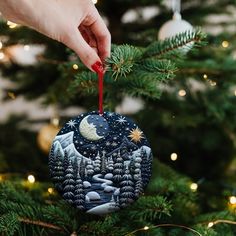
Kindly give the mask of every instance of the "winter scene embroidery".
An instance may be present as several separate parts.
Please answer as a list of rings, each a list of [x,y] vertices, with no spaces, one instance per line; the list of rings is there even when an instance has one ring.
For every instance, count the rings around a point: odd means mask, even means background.
[[[124,208],[136,200],[140,195],[148,183],[151,175],[152,153],[148,143],[142,131],[128,118],[118,114],[110,112],[104,112],[102,116],[95,112],[91,112],[79,116],[67,122],[55,138],[51,148],[49,159],[49,168],[51,176],[56,188],[63,198],[77,208],[92,214],[103,215]]]

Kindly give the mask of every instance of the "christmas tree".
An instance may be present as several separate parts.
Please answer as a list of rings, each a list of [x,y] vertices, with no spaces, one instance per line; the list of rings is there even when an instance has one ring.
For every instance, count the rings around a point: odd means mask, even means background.
[[[94,151],[95,159],[94,163],[86,162],[83,158],[78,166],[66,159],[62,162],[60,151],[55,159],[49,159],[49,167],[53,175],[51,180],[49,175],[47,153],[59,126],[70,117],[86,110],[97,110],[97,75],[89,72],[74,53],[63,45],[41,35],[34,31],[2,19],[0,37],[1,99],[3,108],[12,106],[17,110],[18,101],[24,99],[29,103],[43,105],[45,110],[35,116],[27,116],[21,113],[1,118],[0,151],[1,170],[0,181],[0,235],[109,235],[113,236],[150,235],[223,235],[232,236],[236,234],[236,186],[235,173],[236,169],[235,154],[236,140],[235,103],[236,99],[235,72],[235,51],[236,47],[234,30],[236,8],[233,0],[213,1],[182,1],[181,16],[196,28],[185,31],[165,40],[156,40],[160,27],[174,15],[169,4],[165,1],[144,0],[140,1],[115,0],[111,1],[100,0],[95,4],[103,16],[107,19],[113,42],[111,57],[107,59],[107,72],[105,76],[104,106],[106,110],[115,111],[131,116],[144,131],[150,142],[154,156],[151,181],[145,190],[145,194],[129,207],[118,212],[99,217],[80,212],[84,203],[84,188],[80,178],[90,178],[91,172],[99,173],[101,168],[105,175],[106,168],[113,171],[117,182],[121,182],[122,188],[121,199],[112,198],[112,203],[122,202],[125,206],[130,196],[142,192],[143,187],[139,177],[145,173],[134,171],[141,164],[136,160],[130,169],[124,169],[121,160],[121,153],[114,153],[106,160],[102,154]],[[63,177],[70,185],[65,197],[76,200],[77,208],[66,203],[55,190],[52,183],[59,184],[64,168],[66,173]],[[136,176],[134,181],[130,181],[130,172],[135,172]],[[76,110],[71,113],[67,107],[80,107]],[[49,116],[41,115],[49,109]],[[124,148],[122,155],[129,151]],[[131,106],[127,107],[127,102],[132,102]],[[134,104],[138,107],[132,112]]]

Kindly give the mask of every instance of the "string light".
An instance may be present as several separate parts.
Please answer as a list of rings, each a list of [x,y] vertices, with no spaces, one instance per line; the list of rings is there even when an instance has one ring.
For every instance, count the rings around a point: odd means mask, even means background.
[[[236,91],[235,89],[234,94],[236,97]]]
[[[208,77],[207,74],[204,74],[203,77],[205,79],[209,78]]]
[[[143,230],[149,230],[149,227],[148,226],[144,226]]]
[[[229,42],[225,40],[223,41],[222,42],[222,46],[223,48],[227,48],[229,46]]]
[[[92,1],[95,5],[98,1],[99,0],[92,0]]]
[[[59,118],[57,117],[55,117],[51,119],[51,122],[54,126],[58,127],[59,125]]]
[[[2,49],[3,45],[1,41],[0,42],[0,49]]]
[[[236,196],[230,196],[229,199],[230,204],[235,205],[236,203]]]
[[[12,92],[8,92],[7,94],[10,98],[14,100],[15,98],[16,100],[16,97],[14,93]]]
[[[216,86],[218,84],[214,81],[210,80],[209,82],[211,86]]]
[[[30,46],[28,45],[24,45],[24,47],[23,47],[25,51],[29,51],[30,50]]]
[[[186,91],[182,89],[180,90],[179,90],[178,94],[180,95],[178,96],[184,97],[186,95]]]
[[[6,55],[2,52],[0,52],[0,60],[3,60],[5,56]]]
[[[16,27],[18,25],[16,23],[9,21],[7,21],[7,25],[10,26],[8,27],[12,29]]]
[[[170,157],[172,161],[176,161],[178,157],[178,155],[176,153],[172,153]]]
[[[214,223],[213,222],[209,222],[208,224],[208,228],[209,228],[213,227]]]
[[[74,70],[78,70],[78,68],[79,68],[77,64],[73,64],[73,66],[72,66]]]
[[[32,175],[28,175],[27,180],[28,178],[28,182],[33,184],[35,181],[35,177]]]
[[[54,189],[50,187],[49,187],[47,191],[48,191],[49,194],[53,194],[54,193]]]
[[[198,187],[198,184],[196,183],[192,183],[190,184],[190,188],[193,192],[197,191]]]

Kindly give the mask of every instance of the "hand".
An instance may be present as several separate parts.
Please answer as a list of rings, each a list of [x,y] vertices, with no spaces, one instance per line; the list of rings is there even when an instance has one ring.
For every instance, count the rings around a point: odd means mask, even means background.
[[[16,0],[5,0],[0,2],[0,10],[4,16],[9,20],[32,28],[51,38],[63,43],[77,53],[81,60],[89,69],[93,70],[91,66],[97,62],[103,63],[105,59],[110,56],[111,39],[110,34],[105,24],[91,0]]]

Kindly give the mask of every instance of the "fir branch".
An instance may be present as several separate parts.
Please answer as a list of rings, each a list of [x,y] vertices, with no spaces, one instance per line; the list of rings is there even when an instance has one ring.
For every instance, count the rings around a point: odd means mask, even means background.
[[[204,38],[205,40],[206,36],[200,29],[195,29],[197,30],[190,30],[179,34],[173,37],[167,39],[163,41],[156,41],[150,45],[148,46],[143,55],[144,58],[155,57],[159,58],[166,57],[171,56],[169,55],[181,57],[186,53],[188,49],[193,49],[191,48],[196,47],[204,45],[205,43]]]

